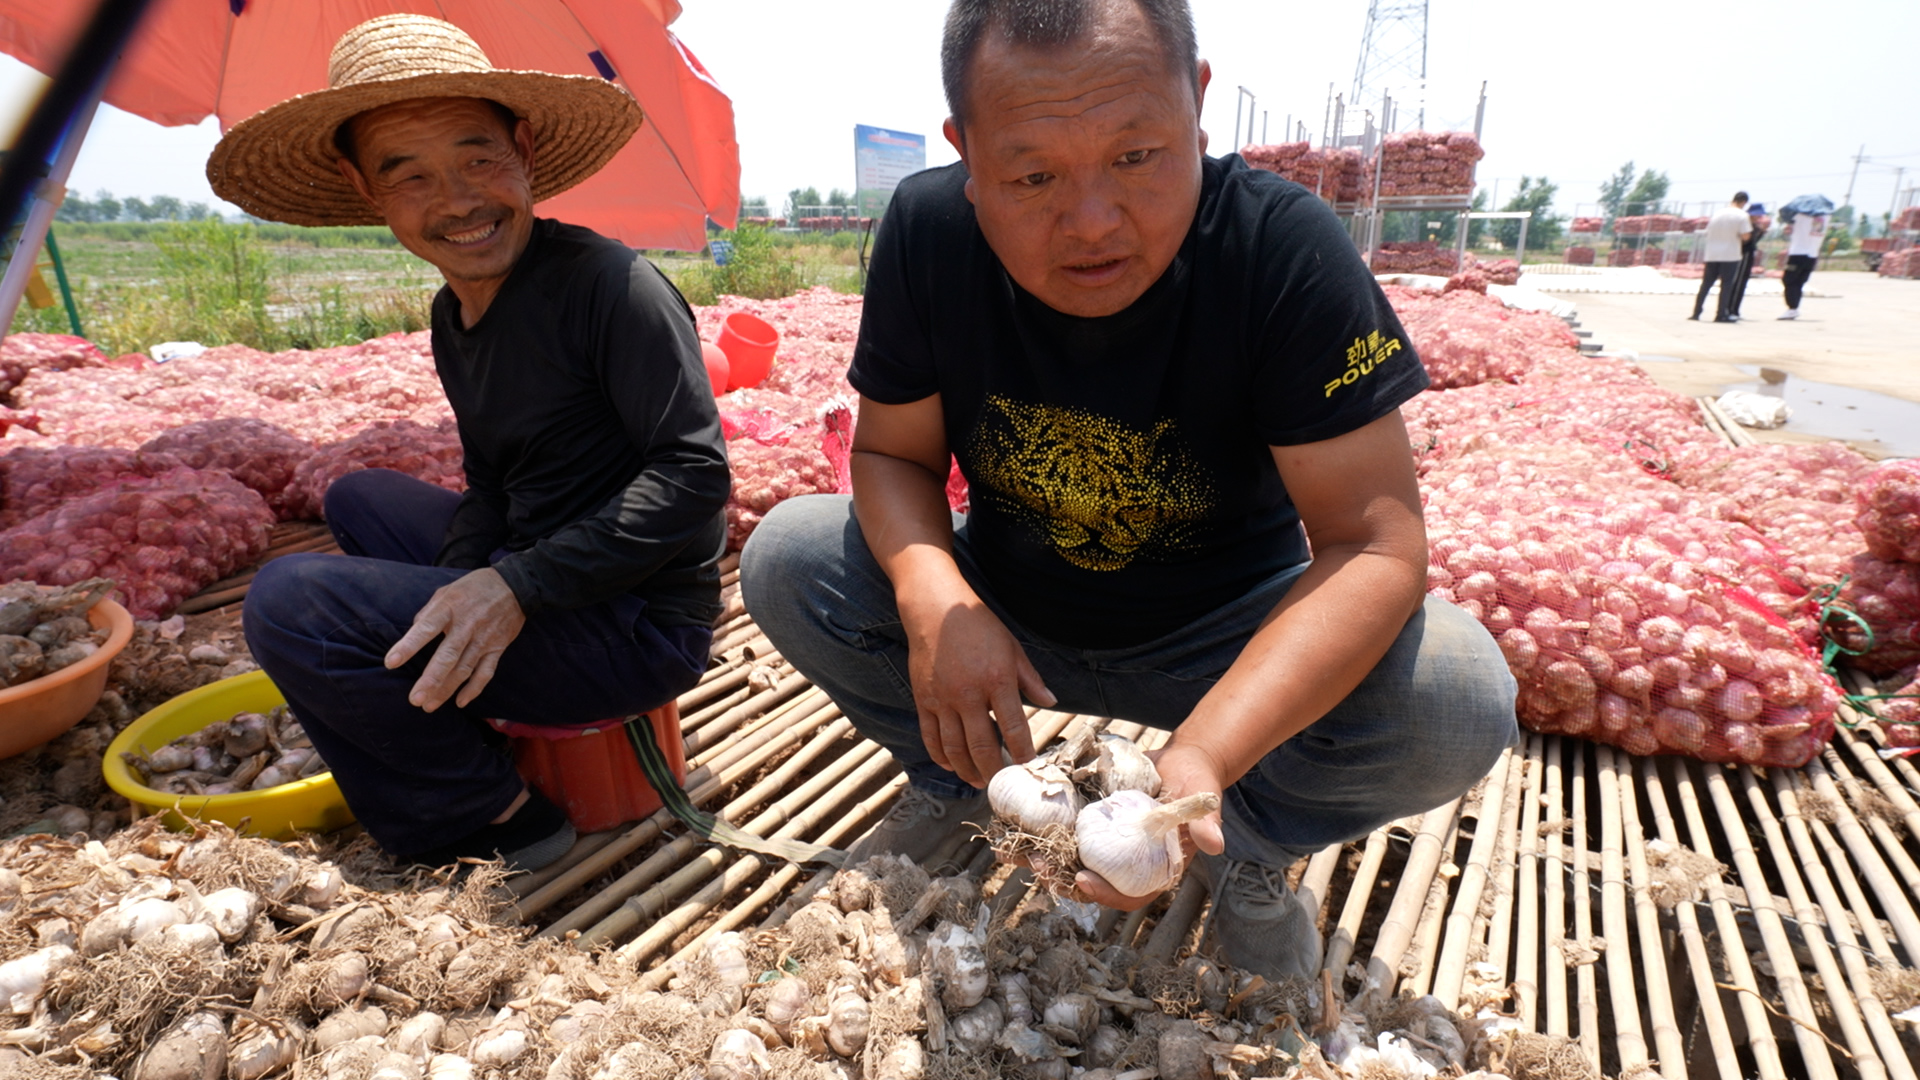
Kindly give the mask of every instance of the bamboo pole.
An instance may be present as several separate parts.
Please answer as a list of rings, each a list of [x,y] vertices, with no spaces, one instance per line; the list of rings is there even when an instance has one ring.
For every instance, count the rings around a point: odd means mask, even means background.
[[[1414,838],[1392,902],[1378,933],[1367,967],[1366,983],[1360,995],[1363,1001],[1384,1003],[1393,997],[1401,962],[1414,933],[1441,858],[1443,841],[1458,814],[1463,798],[1459,797],[1426,813]]]
[[[1858,873],[1847,872],[1850,862],[1847,854],[1829,827],[1817,818],[1807,822],[1827,861],[1835,868],[1835,876],[1845,896],[1870,950],[1878,962],[1887,967],[1905,966],[1897,957],[1880,919],[1861,888]]]
[[[1650,893],[1651,879],[1645,843],[1645,833],[1640,816],[1631,758],[1622,753],[1616,756],[1621,769],[1618,776],[1620,807],[1641,963],[1642,984],[1652,1030],[1654,1056],[1660,1072],[1671,1080],[1686,1080],[1686,1045],[1676,1017],[1659,913]]]
[[[740,704],[705,722],[703,727],[719,725],[724,730],[730,730],[747,719],[770,713],[777,706],[813,690],[810,683],[803,679],[795,677],[782,679],[778,685],[759,692]],[[688,761],[693,764],[691,754]]]
[[[1510,793],[1500,821],[1500,834],[1494,856],[1496,868],[1493,911],[1489,918],[1487,964],[1498,972],[1498,978],[1511,982],[1509,962],[1511,957],[1518,867],[1519,836],[1523,799],[1531,787],[1527,782],[1527,775],[1534,765],[1523,747],[1513,752],[1515,771],[1509,781]]]
[[[1186,875],[1176,890],[1165,913],[1155,925],[1141,954],[1143,963],[1171,963],[1186,938],[1207,898],[1208,890],[1200,875]]]
[[[1852,991],[1851,1003],[1883,1058],[1878,1064],[1894,1080],[1919,1080],[1876,990],[1868,955],[1859,944],[1851,928],[1848,908],[1841,900],[1798,806],[1798,796],[1782,771],[1774,771],[1772,779],[1780,815],[1801,873],[1788,877],[1790,890],[1803,876],[1833,941],[1832,949]],[[1748,774],[1749,795],[1764,806],[1757,782]],[[1855,1064],[1864,1078],[1873,1076],[1873,1070],[1857,1054]],[[1847,995],[1834,993],[1841,983],[1828,982],[1828,997]],[[1809,933],[1808,938],[1818,938],[1821,950],[1828,948],[1825,936]]]
[[[823,710],[838,711],[824,691],[809,689],[757,717],[743,716],[737,708],[718,718],[687,738],[686,752],[690,764],[701,764],[714,754],[728,737],[738,732],[744,734],[763,726],[787,723],[802,723]]]
[[[1853,813],[1834,782],[1836,774],[1858,801],[1857,781],[1846,770],[1845,764],[1837,756],[1831,759],[1834,771],[1831,775],[1818,757],[1805,768],[1816,791],[1842,810],[1834,827],[1879,903],[1896,936],[1915,965],[1920,967],[1920,921],[1910,900]],[[1880,827],[1875,831],[1888,858],[1898,865],[1904,860],[1909,867],[1912,862],[1884,822],[1874,821]]]
[[[1845,993],[1846,980],[1828,942],[1828,932],[1838,937],[1846,932],[1843,913],[1840,926],[1829,925],[1822,911],[1815,907],[1789,845],[1760,782],[1750,768],[1742,767],[1739,773],[1741,787],[1774,861],[1774,868],[1783,885],[1825,993],[1824,998],[1853,1056],[1851,1063],[1864,1080],[1884,1080],[1888,1076],[1886,1064],[1880,1060],[1856,1002]]]
[[[1736,1045],[1722,1007],[1718,979],[1693,903],[1680,903],[1672,911],[1679,929],[1719,1080],[1742,1080]],[[1658,838],[1677,849],[1681,844],[1656,760],[1650,757],[1639,760],[1643,789],[1648,797]],[[1756,1018],[1764,1025],[1766,1021],[1763,1014]]]
[[[524,896],[542,887],[619,838],[621,831],[617,828],[578,837],[572,848],[559,860],[539,870],[517,875],[508,881],[508,887],[515,896]]]
[[[1609,946],[1604,959],[1612,1003],[1616,1045],[1622,1072],[1648,1064],[1648,1048],[1641,1028],[1639,1002],[1634,985],[1626,891],[1623,831],[1618,764],[1613,747],[1602,745],[1597,747],[1602,823],[1602,927]]]
[[[1892,802],[1901,814],[1910,834],[1920,838],[1920,806],[1915,797],[1880,757],[1871,744],[1857,738],[1844,729],[1840,729],[1840,739],[1858,763],[1861,773],[1867,777],[1882,794]],[[1912,770],[1910,764],[1901,759],[1898,763]],[[1916,788],[1920,788],[1920,781],[1916,781]]]
[[[542,937],[563,938],[569,931],[586,929],[614,914],[623,902],[673,869],[696,849],[718,845],[687,831],[653,851],[647,858],[540,932]],[[734,822],[754,807],[779,794],[774,806],[791,805],[782,791],[845,733],[850,725],[842,718],[815,737],[807,746],[784,762],[777,770],[723,807],[717,816]],[[848,754],[825,766],[827,770],[851,768],[847,760],[857,754],[863,759],[879,748],[863,741]]]
[[[798,864],[786,863],[775,870],[759,888],[728,911],[679,950],[646,972],[640,981],[642,990],[658,990],[663,988],[684,960],[694,955],[713,937],[739,926],[783,891],[802,871]],[[904,774],[890,780],[819,836],[815,842],[838,846],[909,782]],[[818,872],[823,887],[837,871],[829,868]]]
[[[1362,924],[1370,893],[1389,846],[1389,825],[1377,828],[1368,836],[1361,861],[1350,884],[1340,917],[1326,944],[1323,968],[1332,972],[1336,980],[1344,978],[1347,963],[1355,951],[1359,930]]]
[[[771,858],[749,853],[735,859],[711,881],[672,910],[661,912],[637,937],[614,951],[613,960],[624,965],[640,965],[706,916],[729,894],[749,882],[767,866]],[[891,769],[896,773],[894,779],[904,781],[890,755],[880,755],[849,777],[847,782],[808,806],[771,835],[782,838],[798,838],[818,831],[827,816],[836,812],[869,783]],[[869,803],[855,798],[852,814],[860,814]],[[717,851],[711,853],[716,866],[725,859]],[[903,785],[882,786],[890,795]]]
[[[1537,848],[1539,841],[1538,831],[1544,768],[1541,735],[1530,733],[1525,737],[1529,764],[1517,849],[1519,877],[1518,892],[1518,921],[1513,952],[1515,1004],[1523,1029],[1530,1032],[1539,1031],[1540,971],[1544,959],[1540,931],[1540,894]]]
[[[1755,922],[1759,927],[1776,986],[1790,1016],[1796,1022],[1792,1028],[1809,1080],[1837,1080],[1837,1074],[1798,964],[1780,912],[1775,906],[1766,875],[1757,854],[1747,836],[1746,827],[1722,767],[1705,768],[1706,786],[1722,825],[1721,833],[1731,853]],[[1804,927],[1810,937],[1816,928]],[[1742,939],[1737,936],[1728,940],[1736,943]]]
[[[1453,858],[1457,850],[1462,814],[1456,814],[1442,843],[1439,863],[1430,886],[1410,947],[1419,960],[1414,971],[1403,984],[1409,994],[1416,997],[1427,995],[1438,962],[1439,944],[1451,890],[1451,882],[1459,877],[1459,868]],[[1405,968],[1404,959],[1398,967]]]
[[[1592,885],[1589,837],[1587,764],[1588,750],[1583,746],[1574,754],[1571,781],[1573,868],[1572,884],[1575,936],[1582,941],[1591,941],[1594,935],[1593,915],[1594,899]],[[1579,1043],[1596,1075],[1601,1071],[1602,1056],[1596,964],[1581,964],[1574,972],[1579,1023]]]
[[[1545,1030],[1548,1034],[1569,1037],[1568,967],[1566,963],[1566,872],[1564,831],[1560,824],[1565,821],[1563,764],[1567,740],[1550,735],[1545,741],[1545,776],[1543,783],[1546,819],[1541,826],[1545,848],[1542,868],[1545,878],[1542,971],[1546,1019]]]
[[[1147,916],[1147,908],[1143,906],[1127,913],[1122,920],[1119,932],[1116,939],[1117,943],[1132,949]]]
[[[1491,865],[1500,834],[1499,826],[1509,800],[1508,787],[1519,771],[1519,755],[1505,750],[1490,775],[1478,809],[1473,840],[1460,880],[1458,895],[1448,921],[1431,992],[1451,1012],[1458,1004],[1472,943],[1472,932],[1491,873]],[[1513,792],[1517,797],[1518,785],[1513,784]]]
[[[1310,857],[1308,866],[1295,892],[1312,913],[1317,927],[1324,913],[1333,875],[1336,871],[1344,848],[1342,844],[1332,844]]]
[[[1780,1052],[1748,952],[1744,945],[1741,925],[1720,876],[1714,876],[1705,883],[1707,897],[1733,986],[1740,989],[1733,996],[1742,1013],[1749,1045],[1755,1057],[1761,1080],[1785,1080],[1786,1074]],[[1696,792],[1693,774],[1685,763],[1676,763],[1674,787],[1686,819],[1691,846],[1698,852],[1709,854],[1714,851],[1713,838]]]
[[[614,866],[636,850],[660,836],[663,829],[676,820],[668,810],[662,809],[628,829],[625,833],[567,871],[526,894],[515,906],[515,916],[524,922]],[[694,805],[703,805],[806,736],[806,729],[791,726],[784,728],[764,727],[730,745],[733,756],[729,761],[712,763],[690,770],[682,783]],[[815,739],[823,750],[832,740]]]
[[[805,783],[739,827],[745,832],[762,837],[787,837],[796,834],[795,823],[852,795],[858,786],[877,777],[882,770],[898,767],[876,744],[865,743],[858,749],[833,761]],[[702,842],[703,848],[671,874],[642,891],[627,893],[617,907],[584,930],[574,944],[583,949],[622,940],[637,928],[659,918],[673,904],[717,871],[729,855],[723,846]],[[620,883],[606,891],[611,893]]]

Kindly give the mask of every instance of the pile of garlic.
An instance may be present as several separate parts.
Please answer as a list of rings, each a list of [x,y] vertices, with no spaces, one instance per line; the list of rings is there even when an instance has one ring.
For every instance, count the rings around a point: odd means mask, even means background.
[[[1083,728],[1047,754],[997,772],[987,788],[994,817],[987,839],[1002,860],[1029,864],[1042,887],[1057,895],[1068,895],[1080,867],[1100,875],[1126,896],[1150,896],[1162,892],[1176,882],[1184,865],[1179,826],[1219,809],[1219,797],[1209,792],[1164,803],[1155,800],[1162,783],[1153,762],[1131,741],[1112,734],[1093,735]]]
[[[225,722],[216,722],[149,751],[123,753],[123,758],[142,783],[155,790],[177,795],[214,796],[271,788],[322,774],[329,769],[288,707],[282,704],[265,713],[241,712]]]

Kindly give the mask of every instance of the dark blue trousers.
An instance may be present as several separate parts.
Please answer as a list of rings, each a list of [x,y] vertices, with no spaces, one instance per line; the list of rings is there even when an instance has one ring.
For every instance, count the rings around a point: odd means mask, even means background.
[[[707,664],[712,630],[702,626],[657,627],[645,617],[646,601],[624,594],[582,609],[535,613],[504,653],[493,680],[466,709],[449,702],[429,714],[406,700],[437,644],[437,639],[399,669],[387,670],[383,658],[436,590],[468,572],[432,566],[459,499],[454,493],[390,470],[368,470],[344,476],[329,488],[325,508],[329,527],[347,555],[297,554],[274,560],[257,573],[244,606],[244,631],[253,656],[275,682],[329,765],[355,816],[388,853],[404,857],[459,840],[501,814],[523,789],[503,740],[484,720],[489,717],[536,725],[584,724],[655,709],[694,686]]]

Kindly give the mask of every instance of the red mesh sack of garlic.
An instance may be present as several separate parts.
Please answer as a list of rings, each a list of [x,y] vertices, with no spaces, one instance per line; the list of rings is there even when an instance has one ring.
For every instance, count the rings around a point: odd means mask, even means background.
[[[1851,503],[1858,482],[1874,468],[1875,462],[1844,444],[1833,442],[1818,444],[1760,444],[1731,448],[1710,445],[1692,448],[1674,454],[1671,479],[1690,490],[1710,491],[1731,496],[1744,504],[1754,505],[1780,498],[1802,498],[1834,503]]]
[[[19,448],[0,456],[0,527],[9,527],[51,510],[63,502],[82,497],[123,481],[148,479],[187,464],[182,458],[163,452],[141,452],[84,447],[59,446],[47,448]]]
[[[839,493],[840,476],[820,441],[809,446],[797,439],[785,444],[766,444],[747,438],[729,440],[727,450],[734,483],[726,508],[729,550],[739,550],[767,513],[782,501],[801,495]],[[824,437],[824,429],[816,427],[815,434]]]
[[[1442,289],[1443,294],[1464,291],[1485,295],[1491,280],[1489,275],[1482,269],[1474,267],[1462,271],[1449,277]]]
[[[83,338],[69,335],[30,333],[17,333],[0,338],[0,400],[9,394],[34,371],[56,371],[104,366],[107,358],[90,342]]]
[[[1920,278],[1920,248],[1911,248],[1901,251],[1888,253],[1883,255],[1877,269],[1879,276],[1903,279]]]
[[[1830,618],[1825,627],[1827,634],[1850,653],[1849,664],[1880,678],[1920,662],[1920,566],[1910,563],[1885,560],[1863,553],[1848,561],[1846,582],[1840,596],[1843,606],[1857,614],[1871,631],[1870,637],[1849,620]]]
[[[1530,459],[1485,452],[1437,468],[1428,475],[1429,591],[1464,608],[1494,634],[1520,685],[1518,716],[1529,728],[1608,741],[1634,754],[1675,753],[1711,761],[1790,766],[1805,764],[1831,736],[1839,696],[1816,659],[1759,593],[1781,588],[1779,553],[1746,526],[1672,513],[1633,497],[1644,481],[1581,457],[1562,465],[1551,460],[1557,447],[1543,445]]]
[[[1856,522],[1865,539],[1867,550],[1881,559],[1920,563],[1920,461],[1894,460],[1872,469],[1859,478],[1851,496],[1858,511]]]
[[[184,599],[257,559],[266,549],[273,516],[260,495],[223,473],[182,468],[147,479],[129,479],[60,506],[0,533],[0,580],[26,579],[59,586],[98,576],[116,581],[121,601],[137,619],[163,619]]]
[[[1517,285],[1521,270],[1519,263],[1513,259],[1500,259],[1477,264],[1475,268],[1485,273],[1492,283],[1509,286]]]
[[[1582,246],[1571,246],[1565,249],[1563,260],[1568,265],[1590,266],[1594,264],[1595,258],[1595,251],[1592,247]]]
[[[1576,216],[1571,221],[1568,232],[1580,234],[1590,234],[1602,232],[1605,224],[1604,217],[1582,217]]]
[[[1900,749],[1920,747],[1920,678],[1912,678],[1912,671],[1903,671],[1900,675],[1907,678],[1904,684],[1881,698],[1877,703],[1882,727],[1890,746]]]
[[[432,427],[410,421],[379,422],[351,438],[320,447],[296,467],[294,478],[285,491],[285,513],[290,517],[314,519],[323,518],[325,492],[339,477],[368,468],[392,469],[452,491],[465,491],[464,454],[454,421],[450,419]]]
[[[316,452],[314,445],[280,427],[258,419],[240,417],[195,422],[164,433],[142,446],[142,453],[168,453],[193,468],[221,470],[262,495],[282,520],[292,517],[290,489],[299,465]]]

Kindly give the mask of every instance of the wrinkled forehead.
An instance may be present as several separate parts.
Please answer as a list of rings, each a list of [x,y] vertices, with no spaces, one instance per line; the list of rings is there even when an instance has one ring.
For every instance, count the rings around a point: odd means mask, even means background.
[[[1191,109],[1196,93],[1184,65],[1177,62],[1136,3],[1105,5],[1075,38],[1059,44],[1032,44],[1014,40],[995,27],[983,36],[970,65],[966,123],[996,128],[1055,117],[1078,117],[1121,109],[1155,111]]]
[[[442,140],[465,141],[481,133],[510,141],[515,118],[510,108],[488,99],[465,97],[438,97],[401,100],[356,115],[341,126],[340,148],[362,161],[390,147]]]

